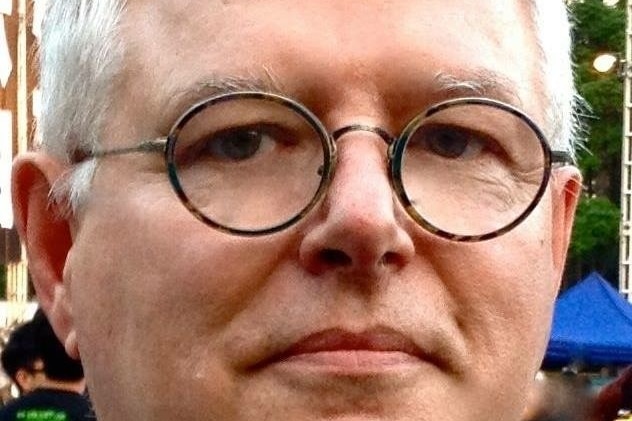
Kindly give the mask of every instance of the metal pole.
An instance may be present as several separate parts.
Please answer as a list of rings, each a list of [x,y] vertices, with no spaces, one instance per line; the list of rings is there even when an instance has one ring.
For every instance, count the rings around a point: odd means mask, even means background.
[[[625,55],[622,70],[622,74],[624,82],[623,121],[621,184],[621,210],[620,233],[620,256],[619,291],[632,303],[631,254],[632,205],[632,134],[631,130],[632,110],[632,76],[631,72],[632,58],[632,0],[626,0],[626,32]]]

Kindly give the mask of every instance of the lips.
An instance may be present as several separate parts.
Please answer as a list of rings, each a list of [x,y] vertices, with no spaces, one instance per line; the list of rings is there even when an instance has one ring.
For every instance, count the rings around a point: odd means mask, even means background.
[[[358,350],[380,352],[403,352],[408,354],[417,356],[421,353],[420,349],[409,339],[405,336],[391,329],[385,328],[379,328],[359,333],[355,333],[340,329],[331,329],[323,331],[307,336],[291,346],[282,355],[289,356],[309,353],[328,352],[347,350]]]
[[[340,328],[328,329],[307,335],[266,361],[265,364],[299,364],[338,370],[378,370],[384,368],[390,368],[404,364],[408,365],[430,360],[429,356],[407,336],[393,329],[385,327],[380,327],[359,332],[354,332]]]

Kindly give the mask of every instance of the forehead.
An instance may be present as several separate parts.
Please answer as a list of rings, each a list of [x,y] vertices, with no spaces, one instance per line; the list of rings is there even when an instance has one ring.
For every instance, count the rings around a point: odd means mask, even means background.
[[[187,31],[191,29],[182,27],[183,22],[196,22],[198,27],[202,24],[212,22],[217,33],[208,36],[217,35],[230,27],[244,31],[257,26],[257,22],[266,22],[267,26],[274,21],[288,32],[298,33],[320,28],[336,29],[337,35],[346,33],[353,38],[358,36],[361,28],[365,28],[365,35],[382,33],[396,28],[408,30],[419,29],[425,31],[434,26],[438,34],[450,32],[452,28],[440,27],[444,21],[450,21],[456,26],[452,29],[465,35],[468,29],[491,31],[495,27],[527,20],[534,7],[533,0],[490,0],[483,2],[472,0],[346,0],[342,2],[334,0],[307,0],[300,2],[284,0],[132,0],[127,2],[129,11],[151,15],[153,20],[144,19],[134,22],[136,27],[149,24],[159,23],[161,27],[178,27]],[[482,12],[489,18],[482,22],[474,18]],[[239,20],[225,21],[226,17],[240,18]],[[504,32],[513,32],[511,28],[504,26]]]
[[[123,35],[128,45],[126,69],[143,69],[142,73],[128,71],[128,81],[132,88],[125,90],[137,99],[152,87],[150,102],[195,88],[196,84],[213,79],[263,79],[283,88],[287,94],[308,96],[343,90],[348,97],[357,86],[374,96],[391,94],[397,96],[399,91],[419,92],[449,79],[453,85],[484,85],[492,81],[512,91],[499,98],[524,108],[540,109],[534,90],[539,84],[536,62],[537,51],[529,1],[434,0],[372,1],[307,0],[299,2],[287,0],[241,1],[176,0],[130,1],[124,20]],[[144,92],[135,92],[133,87],[141,77]],[[154,107],[164,108],[164,101]]]

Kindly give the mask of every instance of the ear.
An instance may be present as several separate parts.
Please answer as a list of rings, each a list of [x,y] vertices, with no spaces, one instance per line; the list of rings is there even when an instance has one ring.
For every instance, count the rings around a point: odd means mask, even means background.
[[[21,393],[28,392],[31,390],[30,385],[31,374],[21,368],[17,370],[15,376],[15,380],[14,380],[18,387]]]
[[[62,205],[50,201],[49,193],[53,185],[65,175],[67,167],[47,154],[36,152],[19,155],[14,162],[12,174],[12,189],[13,207],[16,226],[27,250],[29,269],[40,304],[60,340],[66,347],[68,354],[76,358],[78,354],[64,277],[64,269],[72,244],[69,219],[73,216],[62,213]]]
[[[568,249],[571,237],[576,208],[581,194],[582,180],[579,170],[573,166],[567,166],[561,168],[555,169],[552,176],[552,204],[553,216],[552,220],[553,246],[553,261],[555,273],[557,283],[559,283],[563,274]]]

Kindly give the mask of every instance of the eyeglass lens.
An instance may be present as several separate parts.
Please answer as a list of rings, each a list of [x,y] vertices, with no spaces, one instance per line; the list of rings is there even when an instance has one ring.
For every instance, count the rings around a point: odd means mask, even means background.
[[[308,208],[316,198],[323,181],[321,171],[330,154],[324,133],[317,130],[318,124],[299,112],[289,103],[264,98],[236,96],[202,108],[187,120],[176,135],[172,158],[179,184],[190,205],[217,225],[239,231],[262,231],[284,224]],[[537,197],[545,176],[546,155],[538,135],[521,117],[501,108],[487,104],[457,103],[416,119],[404,130],[401,178],[404,194],[412,206],[413,217],[451,234],[471,236],[483,235],[500,229],[512,223],[525,212]]]
[[[316,195],[322,180],[320,173],[325,161],[325,149],[321,141],[322,135],[301,115],[282,103],[258,98],[236,98],[231,100],[221,101],[203,109],[187,122],[178,133],[173,155],[177,176],[183,191],[192,205],[209,219],[222,226],[241,231],[257,231],[278,226],[293,218],[309,205]]]
[[[545,175],[546,155],[539,138],[525,120],[510,112],[492,105],[463,103],[450,106],[417,121],[409,135],[402,159],[401,177],[404,190],[415,211],[428,223],[441,230],[461,236],[477,236],[491,233],[512,223],[525,212],[537,196]]]

